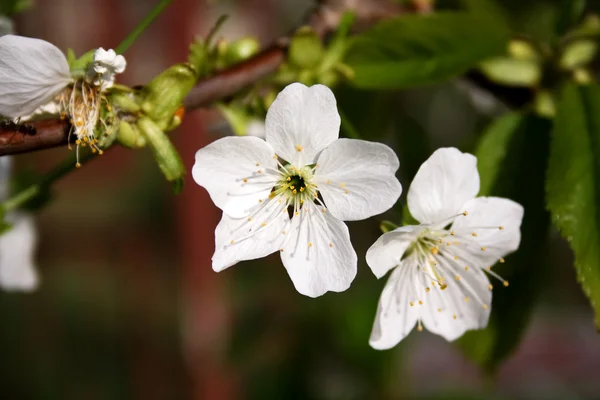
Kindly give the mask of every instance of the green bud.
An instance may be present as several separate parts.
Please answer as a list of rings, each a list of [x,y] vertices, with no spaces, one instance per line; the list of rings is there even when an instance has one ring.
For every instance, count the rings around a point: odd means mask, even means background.
[[[562,69],[568,70],[572,70],[578,67],[588,64],[596,55],[598,48],[597,42],[587,39],[583,39],[568,44],[565,48],[560,58],[559,65]]]
[[[153,121],[150,118],[142,117],[136,122],[140,132],[145,138],[153,153],[154,157],[157,162],[159,167],[168,181],[179,181],[185,173],[185,168],[180,157],[178,152],[162,129]]]
[[[480,64],[481,71],[491,80],[497,83],[508,86],[525,87],[532,87],[537,86],[541,79],[542,72],[540,66],[537,62],[530,60],[522,60],[505,57],[499,57],[485,61]]]
[[[146,141],[144,137],[140,133],[136,125],[131,125],[130,123],[121,120],[119,125],[119,129],[117,135],[117,139],[118,143],[125,147],[132,148],[138,148],[146,146]]]
[[[315,68],[323,58],[324,54],[324,49],[320,38],[312,28],[308,27],[302,27],[294,35],[291,40],[288,52],[288,57],[291,64],[299,68]]]
[[[556,115],[556,104],[554,99],[551,93],[545,90],[539,90],[536,94],[534,101],[534,109],[537,114],[543,117],[552,118]]]
[[[386,233],[394,230],[398,228],[398,226],[392,222],[387,220],[385,220],[380,223],[380,230],[384,233]]]
[[[508,54],[513,58],[519,60],[539,60],[539,54],[536,48],[526,41],[517,39],[509,40],[508,49]]]
[[[247,37],[235,41],[231,43],[227,49],[225,56],[228,65],[233,65],[250,58],[251,57],[259,52],[260,48],[260,45],[257,39],[253,37]]]
[[[132,113],[138,113],[140,110],[140,106],[136,102],[132,96],[124,93],[116,93],[110,96],[110,101],[111,105],[115,106],[120,109],[127,112]]]
[[[171,126],[176,112],[180,107],[185,97],[195,84],[198,76],[193,66],[188,63],[183,63],[174,65],[160,74],[151,81],[144,89],[146,94],[141,107],[145,114],[153,120],[161,130],[165,130]]]
[[[578,68],[573,71],[573,79],[577,84],[582,85],[587,85],[592,84],[594,80],[592,74],[587,70],[582,68]]]

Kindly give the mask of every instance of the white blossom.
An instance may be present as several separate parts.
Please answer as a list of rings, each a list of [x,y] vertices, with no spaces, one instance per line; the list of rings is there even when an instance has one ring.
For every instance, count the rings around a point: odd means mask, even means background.
[[[94,58],[88,69],[89,78],[95,86],[100,86],[102,91],[114,86],[115,75],[124,72],[126,65],[126,59],[121,55],[117,55],[113,49],[105,50],[102,48],[98,48],[94,53]]]
[[[393,151],[386,145],[359,140],[338,139],[340,122],[334,95],[327,86],[317,85],[308,88],[298,82],[286,87],[278,96],[268,111],[266,119],[266,141],[255,137],[228,137],[220,139],[198,151],[192,173],[196,182],[207,189],[213,201],[224,213],[215,233],[215,252],[212,259],[214,271],[221,271],[243,260],[260,258],[277,251],[297,290],[304,295],[316,297],[328,291],[344,291],[349,287],[356,274],[357,261],[344,220],[360,220],[384,212],[396,202],[401,192],[401,186],[395,176],[399,161]]]
[[[13,226],[7,231],[0,235],[0,287],[6,290],[29,291],[36,289],[39,281],[34,262],[34,256],[36,245],[36,232],[33,216],[20,212],[9,212],[4,218],[6,222]],[[9,156],[0,157],[0,201],[4,200],[9,194],[9,179],[12,160]]]
[[[511,200],[495,197],[477,197],[480,184],[475,157],[453,148],[438,149],[421,167],[410,186],[407,199],[410,212],[421,224],[417,226],[405,226],[384,234],[368,250],[366,260],[378,279],[393,269],[381,296],[370,341],[371,347],[385,349],[395,346],[417,325],[419,331],[424,327],[451,342],[468,330],[485,328],[491,308],[492,286],[486,274],[496,277],[507,287],[508,283],[490,269],[497,261],[504,262],[503,256],[519,248],[523,207]]]

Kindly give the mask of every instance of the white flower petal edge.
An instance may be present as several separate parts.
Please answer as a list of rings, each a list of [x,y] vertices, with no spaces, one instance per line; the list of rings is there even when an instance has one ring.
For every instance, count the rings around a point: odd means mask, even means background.
[[[43,40],[11,35],[0,36],[0,115],[13,118],[31,114],[39,107],[47,103],[58,94],[72,81],[68,64],[64,54],[55,46]]]
[[[442,148],[435,151],[429,159],[422,164],[410,186],[407,197],[408,206],[412,216],[421,223],[433,223],[463,211],[459,209],[469,200],[473,199],[479,191],[480,183],[476,164],[477,160],[473,155],[461,152],[454,148]]]
[[[290,228],[286,233],[287,239],[283,245],[280,253],[282,261],[298,292],[310,297],[318,297],[329,291],[341,292],[349,288],[356,275],[357,269],[357,257],[350,241],[348,228],[343,222],[336,219],[323,207],[319,207],[313,203],[305,203],[305,206],[301,209],[299,217],[293,218]]]
[[[393,206],[402,192],[402,188],[395,174],[399,167],[399,161],[395,153],[387,146],[383,144],[351,139],[340,139],[335,141],[322,152],[318,158],[315,179],[327,207],[336,218],[343,220],[361,220],[385,212]]]
[[[192,176],[197,183],[207,189],[215,205],[233,218],[239,218],[249,215],[251,208],[267,197],[276,183],[278,177],[272,172],[277,170],[277,162],[274,158],[275,154],[272,148],[264,140],[254,137],[227,137],[218,140],[197,151],[195,159],[196,161],[192,169]]]
[[[36,246],[36,232],[33,216],[21,213],[11,213],[7,215],[7,221],[13,224],[11,230],[0,236],[0,285],[3,289],[13,291],[34,291],[38,286],[39,280],[34,263],[34,254]]]
[[[97,86],[101,86],[101,90],[103,91],[113,86],[115,78],[115,75],[124,72],[127,64],[123,55],[117,55],[113,49],[105,50],[102,48],[98,48],[94,53],[93,61],[89,64],[88,78]]]
[[[479,176],[476,169],[476,159],[455,149],[439,149],[425,162],[417,174],[408,194],[410,211],[425,223],[418,226],[406,226],[382,235],[367,252],[367,262],[377,277],[396,267],[386,284],[380,300],[370,342],[371,346],[378,349],[386,349],[394,346],[406,336],[417,323],[420,331],[424,327],[451,342],[468,330],[484,328],[488,322],[493,288],[486,273],[508,285],[501,277],[490,269],[496,261],[504,262],[503,256],[517,249],[520,241],[520,228],[523,216],[523,207],[511,200],[493,197],[473,198],[479,189]]]
[[[316,85],[309,87],[299,83],[294,83],[289,85],[280,92],[268,111],[265,124],[266,132],[266,140],[274,149],[277,155],[297,167],[314,163],[318,153],[339,137],[339,131],[341,120],[337,110],[335,97],[329,88],[323,85]]]

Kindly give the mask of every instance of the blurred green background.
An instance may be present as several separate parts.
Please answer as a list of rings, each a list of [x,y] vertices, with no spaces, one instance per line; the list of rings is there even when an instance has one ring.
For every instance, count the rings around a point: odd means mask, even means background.
[[[465,355],[476,351],[481,336],[466,336],[459,347],[427,332],[414,332],[391,351],[371,350],[368,341],[379,295],[385,282],[376,280],[364,262],[364,253],[380,234],[379,222],[384,219],[400,222],[406,189],[419,166],[437,147],[452,146],[471,152],[489,123],[508,112],[508,107],[469,80],[461,77],[436,85],[402,91],[366,92],[344,86],[335,88],[339,106],[363,138],[387,143],[398,153],[404,194],[398,206],[383,216],[348,225],[359,260],[358,276],[348,291],[311,299],[297,294],[277,255],[259,261],[243,262],[219,274],[212,272],[213,231],[221,214],[188,174],[182,195],[174,197],[148,152],[116,149],[60,182],[54,189],[54,201],[39,214],[39,268],[43,284],[35,294],[0,294],[0,399],[381,399],[388,398],[461,399],[466,398],[591,399],[600,397],[600,344],[593,323],[593,314],[576,281],[571,251],[556,231],[524,232],[524,240],[540,243],[540,255],[520,288],[537,293],[530,317],[499,328],[500,335],[524,329],[521,342],[498,367],[493,376]],[[220,34],[229,39],[255,34],[264,46],[299,25],[314,6],[313,2],[285,0],[208,1],[176,0],[127,53],[128,68],[121,81],[130,85],[147,82],[168,65],[186,59],[187,47],[194,36],[206,34],[220,14],[231,15]],[[15,18],[18,34],[46,39],[63,49],[71,46],[79,54],[96,47],[114,48],[153,5],[145,0],[39,0]],[[230,132],[227,125],[213,109],[191,112],[173,137],[189,169],[196,149]],[[545,34],[563,14],[563,0],[502,1],[512,21],[532,36]],[[20,171],[44,171],[68,154],[65,148],[17,157]],[[508,288],[494,291],[494,304],[518,296],[518,275]],[[530,130],[545,129],[541,119]],[[598,6],[588,2],[590,12]]]

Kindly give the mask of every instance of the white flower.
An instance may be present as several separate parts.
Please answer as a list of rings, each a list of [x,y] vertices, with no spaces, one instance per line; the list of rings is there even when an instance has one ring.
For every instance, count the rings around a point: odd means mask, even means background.
[[[13,227],[8,231],[0,235],[0,287],[6,290],[10,290],[31,291],[38,287],[38,278],[34,263],[34,255],[36,244],[36,232],[33,217],[27,214],[19,212],[10,212],[5,217],[6,222],[10,223]],[[0,157],[0,200],[5,199],[8,194],[9,178],[12,161],[10,157]]]
[[[337,111],[335,98],[330,89],[322,85],[309,87],[295,83],[286,87],[278,96],[268,111],[266,119],[266,141],[253,137],[225,137],[198,151],[192,173],[196,182],[207,189],[214,203],[224,212],[215,234],[215,252],[213,256],[213,270],[221,271],[243,260],[255,259],[279,251],[283,263],[297,290],[304,295],[316,297],[328,291],[345,291],[356,275],[357,257],[350,242],[348,230],[342,220],[360,220],[384,212],[395,203],[401,192],[400,184],[394,175],[399,165],[397,157],[390,148],[382,144],[359,140],[339,139],[340,118]]]
[[[62,52],[55,46],[43,40],[11,35],[0,36],[0,114],[11,118],[15,118],[31,114],[39,107],[49,102],[74,81],[71,77],[68,63]]]
[[[93,60],[89,67],[88,72],[89,78],[96,86],[100,86],[104,91],[114,85],[115,75],[124,72],[126,65],[126,59],[121,55],[117,55],[115,51],[111,49],[107,50],[100,48],[95,51]]]
[[[502,280],[490,267],[498,261],[503,262],[503,257],[518,248],[523,210],[522,206],[508,199],[493,197],[476,197],[480,184],[475,157],[452,148],[444,148],[436,151],[419,169],[409,189],[408,204],[411,214],[422,224],[418,226],[404,226],[381,236],[367,252],[366,261],[378,279],[394,268],[381,296],[370,341],[371,346],[377,349],[391,348],[404,338],[416,324],[451,341],[459,337],[467,330],[484,328],[487,324],[491,306],[492,288],[486,273]]]

